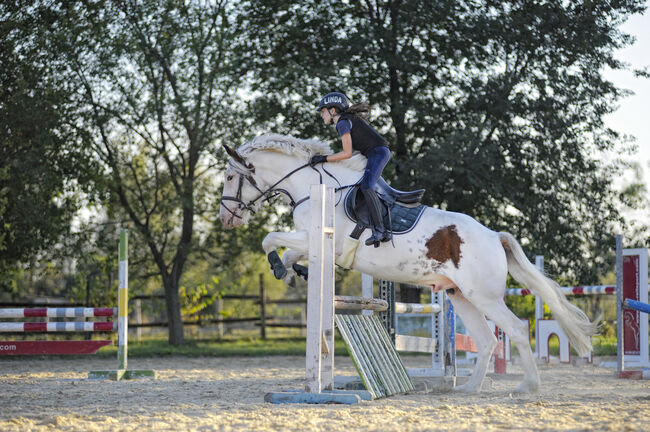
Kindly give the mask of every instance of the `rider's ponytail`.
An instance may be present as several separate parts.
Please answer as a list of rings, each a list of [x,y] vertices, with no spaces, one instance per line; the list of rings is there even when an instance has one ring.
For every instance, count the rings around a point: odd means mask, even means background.
[[[371,109],[371,106],[366,103],[357,103],[352,105],[343,112],[348,113],[356,115],[368,122]]]

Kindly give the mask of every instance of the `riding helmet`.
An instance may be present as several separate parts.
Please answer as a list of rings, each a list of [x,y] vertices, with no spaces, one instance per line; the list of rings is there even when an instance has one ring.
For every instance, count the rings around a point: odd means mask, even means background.
[[[341,112],[345,111],[349,106],[349,101],[347,97],[343,93],[339,92],[331,92],[324,96],[320,101],[318,106],[317,111],[319,111],[323,108],[329,108],[333,107],[337,108]]]

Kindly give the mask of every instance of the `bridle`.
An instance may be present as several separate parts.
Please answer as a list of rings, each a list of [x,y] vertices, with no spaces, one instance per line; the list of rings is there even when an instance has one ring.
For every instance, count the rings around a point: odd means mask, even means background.
[[[252,214],[256,214],[254,206],[258,201],[262,202],[267,201],[281,194],[285,194],[289,199],[289,204],[293,211],[301,204],[309,199],[309,195],[297,201],[292,196],[286,189],[276,187],[282,182],[297,172],[305,168],[310,167],[316,171],[319,175],[321,184],[323,183],[321,172],[314,166],[309,163],[303,164],[291,171],[265,190],[260,188],[254,178],[250,173],[242,173],[231,161],[229,164],[240,176],[237,191],[235,196],[227,196],[223,195],[221,198],[221,206],[227,210],[231,215],[230,223],[235,218],[243,219],[242,217],[229,208],[223,201],[234,201],[237,205],[237,209],[241,211],[247,210]],[[245,179],[260,193],[256,197],[251,200],[246,202],[241,199],[242,191]],[[323,167],[322,168],[324,172],[338,183],[339,187],[334,190],[336,192],[354,185],[341,186],[339,180]],[[254,172],[254,168],[252,165],[247,169]]]
[[[265,190],[260,188],[252,175],[243,173],[230,163],[231,167],[240,174],[237,191],[235,196],[227,196],[225,195],[221,197],[221,205],[232,215],[231,222],[233,218],[242,218],[226,205],[223,201],[234,201],[237,205],[237,210],[248,210],[252,214],[256,214],[254,207],[258,201],[263,202],[271,199],[281,194],[285,194],[289,199],[292,210],[308,199],[308,197],[295,201],[290,193],[285,189],[276,187],[281,183],[295,173],[307,167],[312,166],[308,163],[304,164],[291,171]],[[256,197],[247,202],[241,200],[242,191],[245,179],[250,185],[256,189],[259,193]]]

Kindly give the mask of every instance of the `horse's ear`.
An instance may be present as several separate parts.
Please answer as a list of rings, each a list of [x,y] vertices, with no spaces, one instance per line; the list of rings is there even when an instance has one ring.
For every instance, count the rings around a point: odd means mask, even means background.
[[[225,149],[228,155],[229,155],[238,162],[240,162],[240,164],[243,160],[243,158],[234,150],[226,144],[222,144]]]
[[[226,144],[222,144],[228,154],[237,162],[250,170],[255,171],[255,169],[253,165],[247,162],[246,161],[238,152],[230,147]]]

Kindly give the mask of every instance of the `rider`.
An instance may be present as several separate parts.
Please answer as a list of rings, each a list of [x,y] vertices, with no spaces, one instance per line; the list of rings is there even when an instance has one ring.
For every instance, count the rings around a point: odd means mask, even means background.
[[[374,187],[391,156],[386,141],[368,122],[370,106],[364,103],[360,103],[350,106],[349,99],[341,92],[332,92],[324,96],[320,101],[317,109],[326,125],[334,124],[341,138],[343,151],[329,155],[314,155],[309,162],[313,165],[325,162],[334,162],[350,158],[353,150],[360,151],[367,159],[367,164],[362,178],[359,187],[365,198],[368,207],[372,226],[372,236],[365,241],[365,245],[373,245],[378,248],[380,242],[390,241],[391,233],[386,230],[383,223],[382,208]]]

